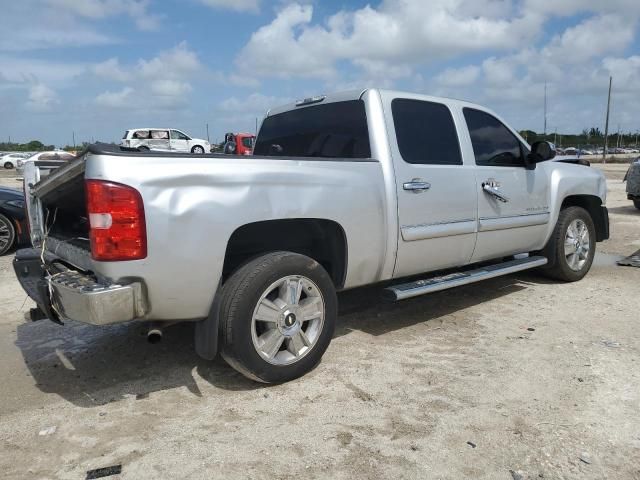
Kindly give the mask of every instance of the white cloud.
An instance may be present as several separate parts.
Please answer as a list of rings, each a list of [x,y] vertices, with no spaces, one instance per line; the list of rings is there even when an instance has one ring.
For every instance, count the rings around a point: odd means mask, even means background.
[[[622,14],[608,14],[589,18],[577,25],[566,29],[561,35],[556,36],[542,52],[542,56],[569,63],[581,63],[591,58],[601,56],[606,53],[620,51],[629,45],[634,39],[636,20],[631,16],[626,16]]]
[[[640,77],[640,56],[634,55],[626,58],[616,58],[608,57],[603,59],[602,64],[606,74],[613,76],[615,81],[615,90],[619,92],[635,92],[636,96],[640,96],[640,86],[637,84]]]
[[[133,97],[134,90],[130,87],[124,87],[122,90],[114,92],[106,91],[96,96],[95,101],[96,104],[102,107],[111,108],[122,108],[131,106],[131,101]]]
[[[54,90],[43,84],[39,83],[30,87],[28,96],[27,107],[34,111],[42,112],[51,111],[59,102],[58,96]]]
[[[290,102],[292,100],[287,100],[280,97],[271,96],[267,96],[260,93],[253,93],[243,99],[239,99],[236,97],[231,97],[221,102],[217,108],[218,111],[230,113],[250,114],[256,116],[264,116],[268,109],[280,105]]]
[[[448,68],[436,76],[435,80],[438,84],[458,87],[464,87],[472,85],[477,81],[480,73],[480,67],[473,65],[457,68]]]
[[[203,68],[196,53],[189,49],[185,41],[173,48],[162,52],[152,59],[147,61],[143,59],[139,60],[137,68],[141,75],[148,78],[181,78],[188,76],[197,72]]]
[[[600,13],[605,12],[627,12],[629,15],[636,16],[640,13],[637,0],[609,0],[605,1],[599,0],[526,0],[522,9],[547,15],[568,16],[588,12]]]
[[[162,80],[157,80],[152,82],[150,86],[151,93],[155,95],[174,97],[180,97],[185,95],[193,89],[190,84],[186,82],[168,79],[164,79]]]
[[[514,50],[529,43],[539,34],[544,19],[539,14],[511,15],[510,3],[490,0],[434,0],[427,2],[420,0],[384,0],[377,9],[369,6],[353,11],[341,11],[330,17],[324,26],[312,23],[313,9],[312,5],[289,4],[280,11],[272,22],[256,31],[237,57],[236,64],[243,71],[265,76],[282,77],[330,77],[336,74],[336,63],[357,59],[356,65],[367,67],[375,66],[422,65],[434,60],[487,49]],[[409,72],[402,70],[394,72],[399,76],[406,76]]]
[[[150,0],[145,0],[46,0],[47,4],[56,9],[78,16],[91,19],[101,19],[124,14],[130,16],[140,30],[157,30],[160,25],[161,16],[148,11]]]
[[[111,58],[103,62],[94,65],[91,69],[92,73],[101,78],[114,80],[122,82],[126,82],[131,78],[131,74],[123,69],[117,58]]]
[[[40,60],[4,55],[0,55],[0,72],[5,81],[10,83],[28,85],[42,83],[55,87],[61,87],[66,86],[76,78],[86,71],[86,66],[80,63]]]
[[[260,6],[260,0],[199,0],[201,4],[211,7],[219,9],[225,9],[232,10],[240,12],[248,12],[255,13],[259,12]]]
[[[90,70],[94,75],[102,79],[126,82],[128,86],[119,91],[106,91],[96,97],[95,102],[100,105],[111,107],[130,109],[137,108],[142,104],[146,108],[158,110],[173,110],[188,105],[189,95],[193,89],[191,82],[195,76],[205,74],[205,69],[195,52],[189,49],[186,43],[182,42],[174,47],[160,52],[154,57],[150,59],[140,59],[135,63],[128,65],[121,64],[118,58],[112,58],[94,65]]]

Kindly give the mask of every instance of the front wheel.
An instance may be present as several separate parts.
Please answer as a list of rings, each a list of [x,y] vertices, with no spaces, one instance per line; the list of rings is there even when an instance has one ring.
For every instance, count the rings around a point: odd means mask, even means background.
[[[331,278],[322,266],[309,257],[291,252],[272,252],[259,257],[247,263],[236,271],[223,286],[220,316],[221,321],[222,357],[234,368],[251,379],[267,383],[279,383],[289,381],[306,374],[319,363],[333,336],[337,314],[337,298]]]
[[[4,255],[13,245],[15,241],[15,229],[10,219],[0,213],[0,255]]]
[[[556,226],[548,243],[542,253],[549,261],[549,267],[542,270],[546,275],[559,280],[570,282],[577,281],[583,278],[589,271],[595,255],[596,243],[595,227],[592,218],[586,210],[580,207],[569,207],[561,211]]]
[[[204,148],[202,146],[196,145],[191,150],[192,153],[197,154],[204,154],[205,152]]]
[[[4,168],[7,169],[13,169],[14,167],[13,163],[7,161],[7,162],[4,163]]]

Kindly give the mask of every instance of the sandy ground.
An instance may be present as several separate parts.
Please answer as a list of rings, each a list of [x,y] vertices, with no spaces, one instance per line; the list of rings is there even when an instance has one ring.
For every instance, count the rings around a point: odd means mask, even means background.
[[[556,284],[528,272],[390,305],[378,301],[375,287],[342,294],[337,333],[320,366],[301,380],[278,386],[261,386],[243,378],[220,360],[205,362],[194,355],[191,325],[180,325],[167,330],[161,345],[148,345],[140,324],[98,328],[75,323],[60,327],[48,321],[26,322],[23,316],[31,306],[13,276],[10,255],[0,260],[0,478],[39,478],[84,479],[86,470],[122,464],[122,479],[252,478],[259,479],[325,478],[562,479],[640,479],[640,294],[640,269],[615,266],[615,260],[640,248],[640,213],[624,198],[623,165],[601,166],[609,178],[612,239],[602,244],[592,271],[581,283]],[[14,185],[5,175],[1,183]]]

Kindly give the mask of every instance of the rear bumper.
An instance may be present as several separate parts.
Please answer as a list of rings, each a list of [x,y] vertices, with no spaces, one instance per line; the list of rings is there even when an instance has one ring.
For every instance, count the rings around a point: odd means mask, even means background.
[[[53,255],[47,254],[45,258],[46,266],[42,264],[40,251],[35,249],[24,249],[17,252],[13,264],[16,275],[26,293],[35,301],[38,306],[51,320],[62,323],[66,320],[73,320],[94,325],[106,325],[120,323],[142,318],[147,312],[147,306],[141,282],[133,282],[125,285],[100,283],[90,275],[66,268]]]

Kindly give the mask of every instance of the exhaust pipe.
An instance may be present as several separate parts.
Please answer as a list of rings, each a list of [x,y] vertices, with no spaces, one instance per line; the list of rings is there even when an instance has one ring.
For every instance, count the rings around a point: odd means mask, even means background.
[[[149,343],[153,344],[157,344],[162,340],[164,328],[168,327],[178,322],[171,321],[154,321],[150,323],[147,335],[147,339]]]
[[[162,328],[156,325],[154,326],[153,326],[148,330],[147,337],[148,342],[152,344],[156,344],[160,342],[162,339],[163,333]]]

